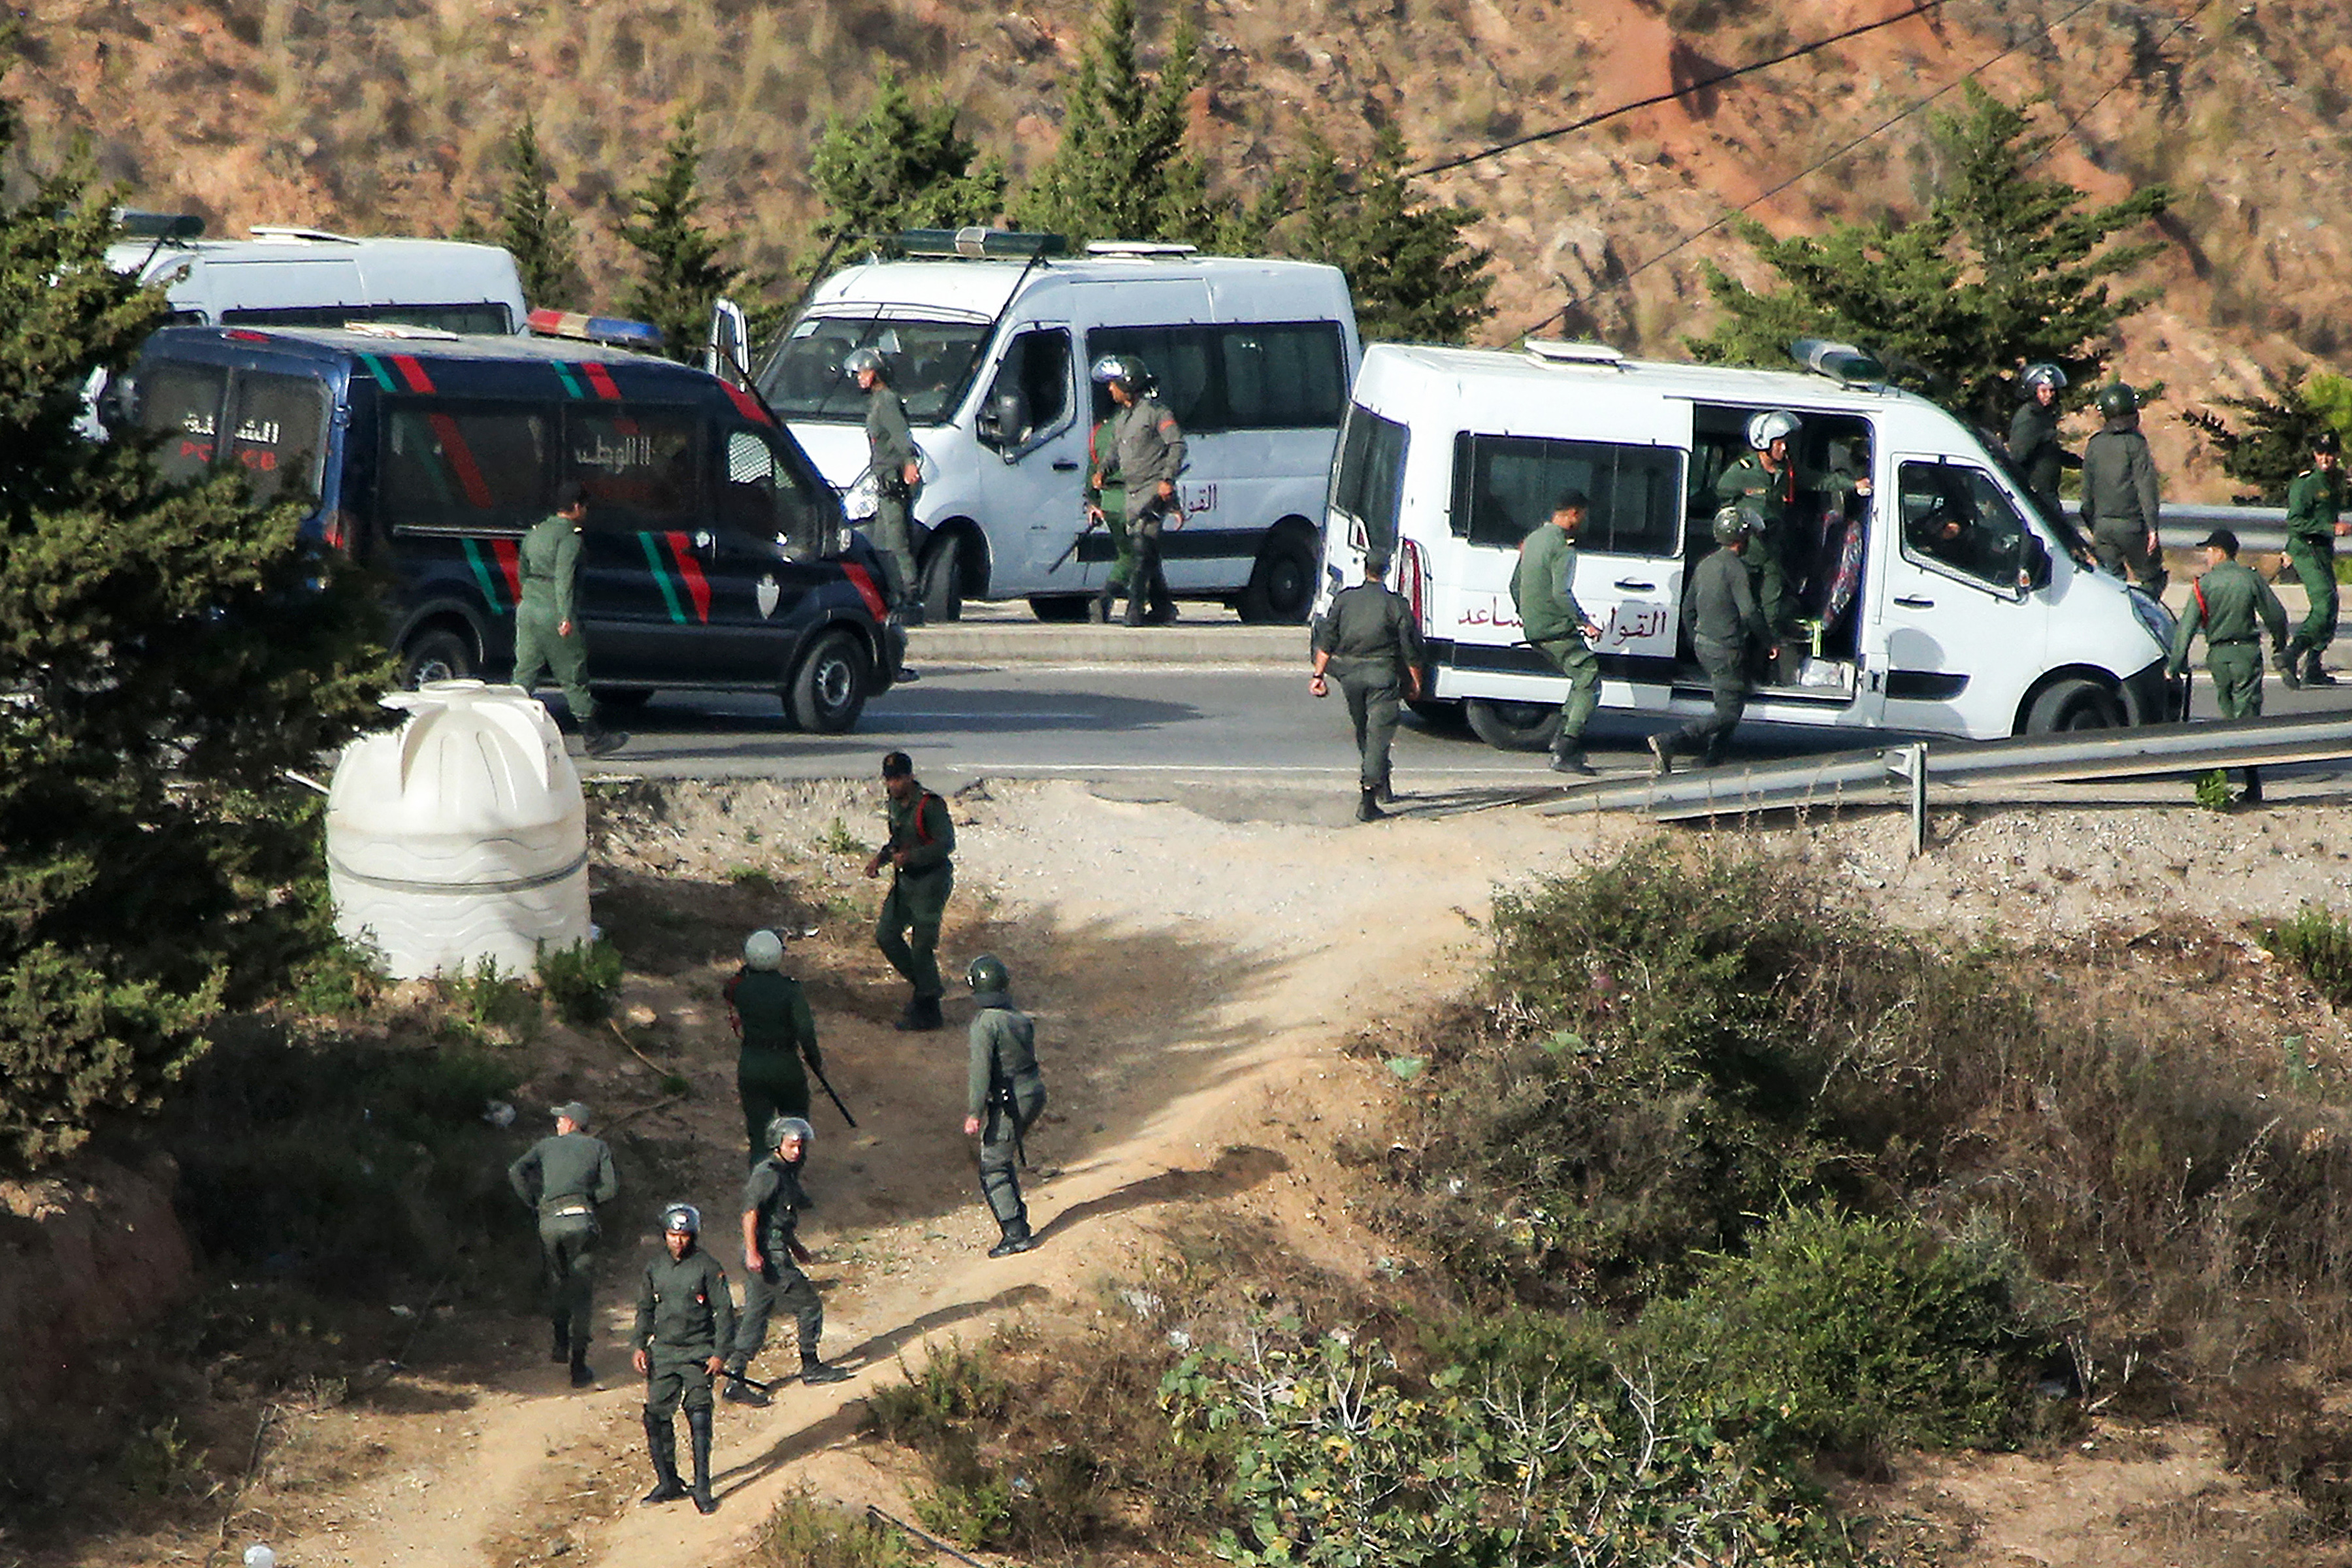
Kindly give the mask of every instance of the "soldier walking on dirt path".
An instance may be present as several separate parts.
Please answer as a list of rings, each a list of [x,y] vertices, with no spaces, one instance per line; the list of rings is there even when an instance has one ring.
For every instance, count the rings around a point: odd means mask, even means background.
[[[657,1485],[642,1500],[658,1504],[691,1496],[699,1513],[715,1511],[709,1472],[714,1381],[722,1370],[724,1348],[734,1340],[736,1315],[726,1273],[698,1244],[701,1215],[692,1205],[678,1203],[665,1209],[662,1219],[666,1255],[647,1263],[637,1301],[632,1337],[634,1369],[648,1379],[643,1420]],[[681,1485],[676,1464],[675,1412],[684,1404],[690,1433],[693,1483],[691,1490]]]
[[[2282,661],[2289,646],[2285,613],[2274,592],[2260,574],[2236,561],[2240,544],[2233,531],[2217,528],[2201,543],[2209,568],[2193,585],[2189,602],[2176,626],[2167,672],[2176,677],[2187,673],[2191,643],[2201,630],[2207,641],[2207,664],[2213,679],[2219,713],[2223,720],[2261,716],[2263,704],[2260,633],[2266,628]],[[2263,798],[2258,769],[2246,768],[2242,802],[2258,803]]]
[[[1034,1020],[1012,1004],[1007,965],[992,954],[973,959],[966,973],[977,1010],[970,1026],[965,1136],[981,1138],[979,1163],[983,1199],[1000,1227],[1000,1238],[988,1251],[992,1258],[1025,1252],[1035,1247],[1018,1179],[1026,1132],[1043,1112],[1047,1094],[1035,1062]]]
[[[802,1380],[809,1384],[839,1382],[849,1374],[822,1363],[818,1351],[824,1320],[821,1298],[800,1265],[814,1262],[814,1256],[797,1237],[798,1213],[813,1206],[800,1178],[814,1138],[810,1122],[799,1116],[778,1116],[767,1130],[766,1142],[771,1152],[755,1164],[744,1187],[740,1219],[746,1281],[743,1309],[727,1361],[728,1385],[722,1397],[759,1407],[770,1404],[770,1394],[743,1381],[748,1368],[764,1346],[769,1318],[779,1306],[794,1314]]]
[[[780,972],[785,942],[776,931],[762,930],[751,932],[743,945],[743,964],[723,987],[731,1024],[740,1039],[738,1086],[750,1162],[756,1164],[773,1145],[767,1133],[777,1116],[807,1117],[811,1102],[809,1073],[824,1071],[814,1017],[800,982]]]
[[[609,1146],[588,1133],[589,1110],[577,1101],[554,1108],[555,1133],[538,1142],[508,1168],[509,1183],[520,1200],[535,1209],[550,1300],[553,1361],[569,1362],[571,1382],[575,1388],[592,1385],[595,1377],[585,1358],[591,1335],[593,1278],[600,1231],[596,1210],[617,1196],[620,1185]]]
[[[944,990],[935,954],[945,908],[953,888],[954,827],[946,802],[920,785],[907,752],[894,751],[884,756],[882,773],[888,801],[888,838],[866,865],[866,876],[876,879],[886,866],[892,868],[892,886],[880,909],[876,931],[877,947],[912,987],[911,1001],[894,1026],[902,1031],[929,1031],[944,1026],[940,1003]]]

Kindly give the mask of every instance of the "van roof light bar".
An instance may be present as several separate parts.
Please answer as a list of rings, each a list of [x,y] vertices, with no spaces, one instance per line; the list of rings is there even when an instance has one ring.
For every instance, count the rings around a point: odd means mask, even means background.
[[[557,337],[638,351],[658,351],[664,342],[661,330],[650,323],[624,318],[596,316],[545,309],[530,310],[527,317],[528,331],[540,336]]]
[[[1063,235],[969,226],[956,229],[920,228],[901,230],[897,237],[898,245],[908,256],[979,258],[1033,259],[1066,254],[1067,243]]]
[[[1198,247],[1190,244],[1125,240],[1102,240],[1088,242],[1086,252],[1091,257],[1144,258],[1182,257],[1198,254]]]
[[[125,236],[132,238],[173,241],[192,240],[202,237],[205,226],[205,219],[196,214],[159,212],[117,206],[111,215],[117,228]]]
[[[1805,337],[1792,342],[1788,347],[1792,359],[1811,372],[1835,380],[1845,385],[1885,384],[1889,375],[1886,368],[1879,359],[1852,343]]]
[[[1528,340],[1523,347],[1530,358],[1543,363],[1587,365],[1622,369],[1627,362],[1624,353],[1616,348],[1598,342],[1549,340]]]
[[[249,226],[248,233],[255,240],[280,243],[358,243],[353,237],[331,231],[299,226],[257,225]]]

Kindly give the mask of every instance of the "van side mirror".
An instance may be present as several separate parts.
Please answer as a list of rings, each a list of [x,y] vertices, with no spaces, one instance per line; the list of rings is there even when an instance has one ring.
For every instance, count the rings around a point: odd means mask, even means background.
[[[2021,563],[2021,587],[2029,592],[2036,592],[2049,587],[2053,575],[2053,558],[2048,546],[2039,536],[2029,532],[2025,535],[2023,558]]]
[[[981,408],[975,420],[975,437],[981,444],[992,447],[1001,447],[1004,443],[1004,438],[1002,415],[996,402],[991,401]]]

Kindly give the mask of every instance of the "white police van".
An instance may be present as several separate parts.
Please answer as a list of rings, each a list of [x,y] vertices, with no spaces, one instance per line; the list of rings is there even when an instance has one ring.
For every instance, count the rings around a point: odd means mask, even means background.
[[[1574,580],[1579,601],[1599,625],[1602,708],[1664,720],[1706,710],[1709,698],[1682,622],[1685,572],[1710,548],[1717,476],[1745,454],[1749,419],[1785,409],[1802,421],[1792,446],[1801,471],[1870,479],[1870,496],[1801,491],[1793,512],[1791,586],[1808,634],[1749,701],[1748,723],[1983,738],[2179,719],[2186,687],[2163,673],[2172,619],[2157,601],[2069,555],[2067,535],[2033,508],[2024,486],[1942,408],[1883,384],[1876,363],[1846,344],[1806,344],[1812,374],[1640,362],[1597,344],[1530,342],[1524,353],[1378,344],[1364,354],[1328,495],[1319,603],[1360,575],[1368,546],[1392,553],[1391,581],[1413,605],[1429,648],[1425,717],[1459,705],[1481,739],[1511,749],[1548,746],[1566,682],[1522,637],[1509,587],[1520,542],[1571,489],[1591,498]]]
[[[520,334],[526,328],[526,309],[516,265],[508,251],[494,246],[416,238],[355,238],[304,227],[255,226],[247,240],[204,240],[202,220],[192,216],[125,212],[117,215],[123,238],[108,247],[107,264],[143,285],[163,285],[172,310],[168,324],[336,328],[357,322],[383,322],[464,333]]]
[[[1298,261],[1205,257],[1180,245],[1095,244],[1082,258],[1060,258],[1060,237],[971,230],[912,232],[901,238],[912,259],[853,265],[824,279],[756,376],[761,391],[831,482],[855,494],[867,467],[864,396],[840,369],[850,350],[871,346],[883,352],[924,456],[925,482],[916,505],[924,599],[930,618],[953,618],[964,599],[1028,598],[1042,617],[1073,617],[1108,574],[1113,551],[1104,532],[1087,534],[1082,500],[1092,427],[1110,408],[1087,368],[1107,353],[1140,356],[1188,437],[1188,467],[1178,486],[1186,519],[1161,536],[1163,569],[1177,595],[1228,600],[1252,621],[1303,621],[1315,593],[1318,519],[1351,376],[1361,354],[1347,283],[1338,268]]]

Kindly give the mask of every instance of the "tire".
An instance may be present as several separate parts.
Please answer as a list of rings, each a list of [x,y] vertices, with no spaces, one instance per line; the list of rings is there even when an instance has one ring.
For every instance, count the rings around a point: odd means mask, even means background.
[[[869,657],[856,637],[848,631],[835,630],[823,636],[800,663],[782,696],[789,718],[803,731],[817,733],[843,733],[854,727],[862,712],[868,682]]]
[[[1261,550],[1249,584],[1237,604],[1243,621],[1253,624],[1304,624],[1315,598],[1318,564],[1311,535],[1297,524],[1273,529]]]
[[[478,675],[478,661],[471,640],[462,633],[443,624],[427,627],[409,639],[402,652],[401,686],[413,690],[427,681],[470,679]]]
[[[2024,731],[2030,734],[2048,734],[2122,727],[2125,720],[2115,695],[2099,683],[2090,679],[2075,678],[2058,680],[2039,695],[2030,708]]]
[[[1433,731],[1454,731],[1460,730],[1466,721],[1463,703],[1455,700],[1409,700],[1405,705],[1423,724]]]
[[[1092,595],[1039,595],[1029,596],[1028,603],[1035,616],[1041,622],[1062,624],[1084,622]]]
[[[1472,698],[1465,702],[1465,715],[1472,731],[1488,745],[1506,751],[1528,752],[1548,750],[1559,731],[1559,711],[1557,704],[1496,701]]]
[[[964,542],[957,533],[945,534],[920,568],[920,595],[926,619],[933,624],[961,619],[963,584],[961,561]]]
[[[635,710],[644,708],[655,694],[655,689],[649,687],[594,685],[591,687],[592,695],[600,706],[627,710]]]

